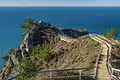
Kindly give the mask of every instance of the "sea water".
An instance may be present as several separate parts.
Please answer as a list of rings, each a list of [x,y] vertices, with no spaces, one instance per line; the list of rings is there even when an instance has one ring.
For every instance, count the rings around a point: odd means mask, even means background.
[[[20,28],[20,24],[22,24],[27,17],[30,17],[36,20],[42,20],[51,24],[57,27],[68,28],[78,29],[85,28],[91,33],[100,33],[104,34],[111,28],[116,27],[117,30],[120,31],[120,7],[0,7],[0,67],[1,69],[4,63],[6,63],[2,60],[2,56],[8,55],[9,48],[11,48],[16,49],[20,44],[23,38],[21,35],[23,31],[24,30]]]

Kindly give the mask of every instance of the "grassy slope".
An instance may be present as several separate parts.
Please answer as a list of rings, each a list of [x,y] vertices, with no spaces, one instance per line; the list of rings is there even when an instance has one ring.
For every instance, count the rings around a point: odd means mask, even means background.
[[[55,50],[57,54],[58,53],[59,55],[57,58],[57,59],[56,63],[55,68],[61,69],[60,68],[62,69],[63,68],[69,68],[82,67],[93,66],[92,61],[93,63],[96,58],[96,54],[100,53],[100,46],[98,42],[97,44],[97,42],[93,40],[88,37],[82,37],[80,38],[75,42],[73,43],[66,43],[66,44],[63,42],[63,45],[59,46],[61,44],[62,44],[61,42],[57,43],[57,45],[53,48],[54,52]],[[52,64],[53,63],[55,61],[51,61]],[[57,47],[58,44],[59,47]],[[60,52],[61,52],[60,55],[59,52]]]
[[[53,66],[49,66],[49,69],[59,69],[74,68],[85,67],[94,66],[95,62],[95,61],[97,54],[101,52],[101,47],[100,49],[101,45],[99,43],[93,40],[87,36],[82,36],[84,37],[80,37],[77,41],[73,43],[69,43],[62,41],[60,41],[53,46],[52,47],[51,49],[53,50],[56,55],[57,53],[57,57],[51,60],[48,64],[51,65]],[[89,70],[91,71],[87,71],[87,73],[89,73],[94,70]],[[38,75],[35,80],[37,80],[39,77],[39,75]]]

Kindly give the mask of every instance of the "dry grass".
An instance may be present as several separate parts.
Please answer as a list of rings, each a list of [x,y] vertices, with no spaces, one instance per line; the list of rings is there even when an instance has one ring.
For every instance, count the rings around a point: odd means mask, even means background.
[[[60,41],[53,46],[52,45],[52,49],[51,47],[52,51],[54,51],[54,54],[58,55],[48,63],[49,66],[50,64],[49,69],[61,69],[76,68],[85,67],[94,66],[96,58],[98,53],[101,53],[101,45],[97,42],[93,40],[89,37],[88,36],[84,36],[79,38],[78,37],[77,41],[76,41],[73,43],[69,43],[62,41]],[[87,73],[85,74],[90,73],[88,74],[92,73],[93,73],[93,68],[92,70],[82,71],[82,73]],[[39,75],[38,75],[35,80],[37,80],[39,77]],[[77,71],[74,72],[78,73]]]
[[[56,61],[53,60],[55,60],[54,58],[51,62],[51,64],[52,62],[55,67],[53,67],[58,69],[67,68],[71,68],[84,67],[93,66],[96,58],[97,54],[101,52],[101,45],[97,42],[91,39],[90,37],[86,36],[84,37],[80,37],[76,42],[72,43],[65,43],[64,41],[63,45],[60,44],[63,44],[60,42],[61,43],[57,43],[57,44],[53,49],[59,56],[58,55]],[[60,47],[59,44],[60,45],[61,45]],[[59,47],[57,47],[58,45]]]

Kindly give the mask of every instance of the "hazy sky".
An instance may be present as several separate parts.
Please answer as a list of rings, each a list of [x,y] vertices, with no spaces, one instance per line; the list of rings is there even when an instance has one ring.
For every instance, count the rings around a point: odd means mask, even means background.
[[[118,4],[116,5],[120,4],[120,0],[0,0],[0,4],[43,4],[47,5],[48,4],[69,4],[67,5],[72,4],[73,5],[78,4],[76,5],[81,4],[89,4],[87,5],[92,4],[96,4],[94,5],[101,4],[114,4],[112,5]]]

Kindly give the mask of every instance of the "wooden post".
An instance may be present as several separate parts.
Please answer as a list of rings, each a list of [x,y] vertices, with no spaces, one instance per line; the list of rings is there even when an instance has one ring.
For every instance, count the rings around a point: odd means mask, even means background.
[[[47,80],[47,72],[45,72],[46,80]]]
[[[52,72],[50,72],[50,80],[52,80]],[[50,65],[53,70],[53,64],[50,64]]]
[[[101,56],[101,54],[98,54],[95,65],[94,72],[95,74],[94,79],[97,80],[98,68],[99,61]]]
[[[52,72],[50,72],[50,80],[52,80]]]
[[[81,75],[82,71],[80,69],[79,72],[79,80],[82,80],[82,73]]]

